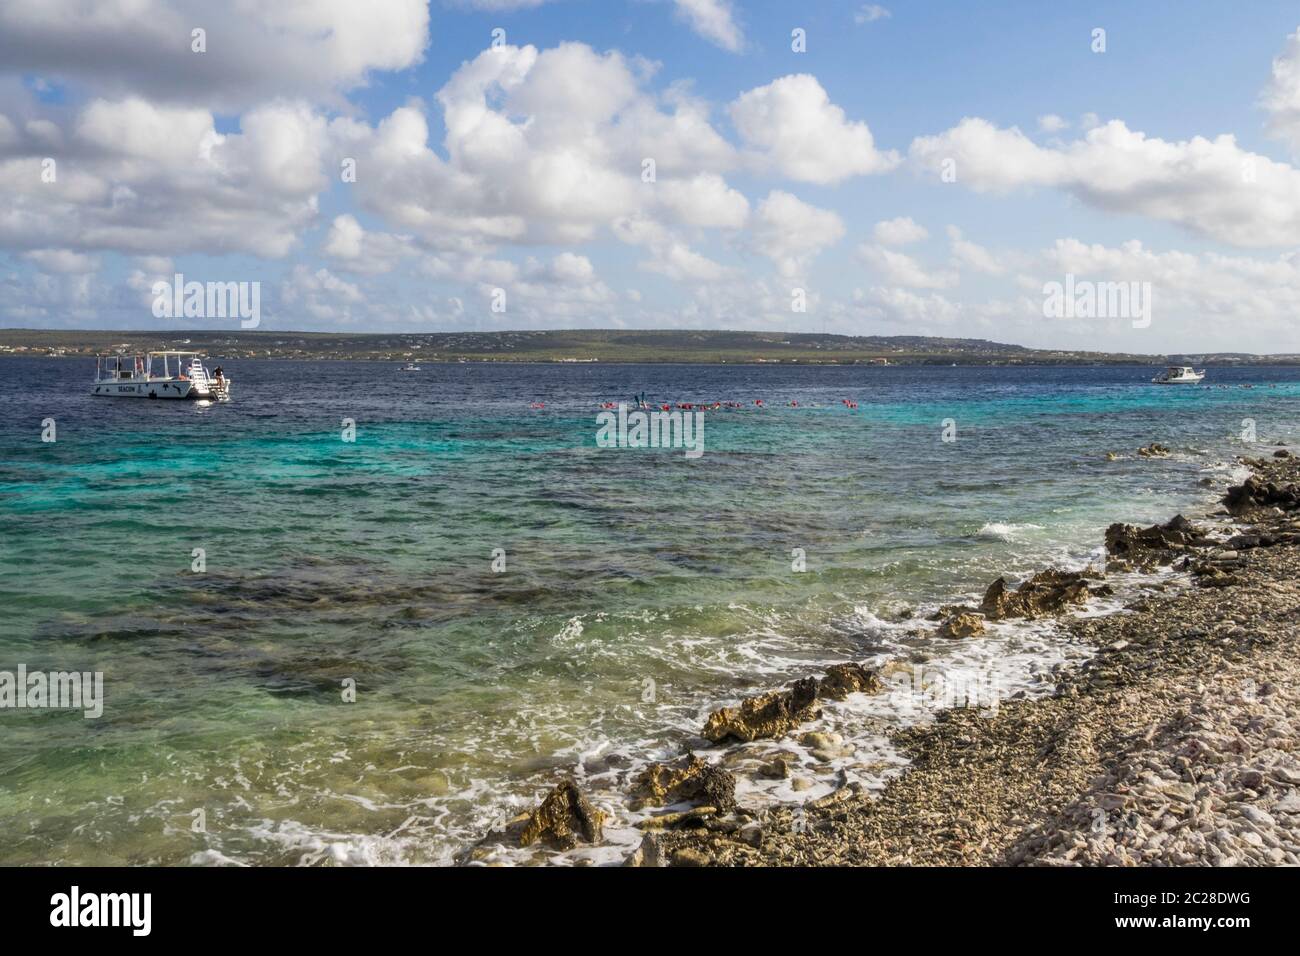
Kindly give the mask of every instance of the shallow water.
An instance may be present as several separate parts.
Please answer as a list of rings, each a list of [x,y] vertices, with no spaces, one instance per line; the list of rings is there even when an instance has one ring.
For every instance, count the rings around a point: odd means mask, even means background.
[[[0,668],[102,670],[108,699],[99,720],[67,712],[0,711],[0,863],[441,862],[571,770],[606,801],[644,758],[676,751],[714,705],[845,659],[895,660],[920,651],[933,671],[993,678],[1000,693],[1045,686],[1049,667],[1079,653],[1044,628],[1000,627],[983,640],[946,643],[915,635],[926,610],[979,593],[994,576],[1090,561],[1110,520],[1149,522],[1210,506],[1242,452],[1243,419],[1253,419],[1260,442],[1299,439],[1300,368],[1211,369],[1209,388],[1155,388],[1148,368],[852,368],[427,364],[416,374],[383,364],[220,361],[234,381],[234,402],[220,406],[89,398],[84,360],[0,359]],[[742,401],[744,409],[706,412],[705,455],[689,461],[681,451],[597,448],[597,405],[643,391],[656,401]],[[826,722],[856,743],[855,754],[818,769],[818,794],[846,775],[877,783],[897,761],[882,740],[909,701],[902,692],[831,707]],[[1172,447],[1173,458],[1144,461],[1133,452],[1153,440]],[[56,419],[57,442],[40,441],[42,418]],[[356,420],[356,442],[343,442],[341,418]],[[957,441],[940,441],[944,419],[956,420]],[[806,572],[792,571],[792,549],[804,549]],[[193,549],[204,549],[206,571],[192,572]],[[196,809],[206,813],[206,833],[190,829]],[[341,698],[346,679],[356,681],[356,703]],[[493,549],[505,550],[505,571],[493,572]]]

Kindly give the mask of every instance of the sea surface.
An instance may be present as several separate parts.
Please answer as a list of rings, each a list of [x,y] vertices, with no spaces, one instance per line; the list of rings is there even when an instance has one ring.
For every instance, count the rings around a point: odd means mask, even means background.
[[[791,741],[759,745],[732,761],[792,752],[808,785],[746,783],[745,799],[802,801],[851,779],[876,787],[903,763],[886,741],[892,727],[926,716],[916,700],[949,682],[1002,696],[1045,691],[1052,667],[1086,654],[1043,624],[995,625],[986,637],[943,642],[924,618],[941,604],[977,598],[994,577],[1097,562],[1106,524],[1209,512],[1242,455],[1300,442],[1300,368],[1211,368],[1206,387],[1153,387],[1150,368],[797,367],[430,364],[413,373],[388,364],[218,360],[233,380],[233,402],[219,405],[89,397],[93,363],[80,359],[0,358],[0,669],[100,671],[104,676],[104,714],[0,709],[0,864],[442,864],[572,773],[611,814],[611,847],[546,857],[499,850],[498,862],[613,863],[638,837],[619,794],[645,760],[681,752],[712,708],[848,659],[895,665],[889,694],[833,705],[816,728],[844,735],[846,755],[827,762]],[[643,392],[657,402],[738,402],[744,407],[705,412],[704,455],[692,461],[679,449],[598,448],[599,406]],[[1164,460],[1134,454],[1154,440],[1174,451]],[[43,420],[54,419],[56,441],[42,441]]]

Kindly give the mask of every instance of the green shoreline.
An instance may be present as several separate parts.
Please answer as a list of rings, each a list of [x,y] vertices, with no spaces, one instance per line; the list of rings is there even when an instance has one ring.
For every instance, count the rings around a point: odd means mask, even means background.
[[[1160,366],[1169,364],[1224,365],[1299,365],[1300,354],[1258,355],[1238,353],[1141,354],[1037,349],[982,340],[912,336],[850,336],[810,333],[718,331],[584,330],[411,333],[343,333],[231,330],[156,331],[0,329],[0,356],[82,357],[118,349],[140,351],[190,348],[229,359],[250,358],[325,361],[388,361],[545,363],[564,364],[757,364],[850,366],[945,365],[1010,366],[1078,365]]]

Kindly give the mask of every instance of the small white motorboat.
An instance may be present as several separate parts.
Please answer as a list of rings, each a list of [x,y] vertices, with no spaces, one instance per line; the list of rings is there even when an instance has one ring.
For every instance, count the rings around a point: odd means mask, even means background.
[[[1205,370],[1198,372],[1188,366],[1170,366],[1151,380],[1155,384],[1169,385],[1182,384],[1198,384],[1205,378]]]
[[[421,367],[413,363],[408,363],[399,370],[403,372],[415,372],[422,371]]]
[[[223,401],[230,399],[230,381],[219,366],[210,373],[204,366],[199,352],[160,351],[141,354],[119,353],[97,356],[96,376],[92,386],[91,396]],[[155,360],[161,360],[161,374],[155,374]]]

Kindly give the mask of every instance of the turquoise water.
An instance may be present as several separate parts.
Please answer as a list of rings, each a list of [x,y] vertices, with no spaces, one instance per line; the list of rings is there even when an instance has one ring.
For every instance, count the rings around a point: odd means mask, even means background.
[[[221,406],[89,398],[84,361],[0,359],[0,607],[0,669],[103,671],[107,697],[102,718],[57,711],[0,711],[0,863],[440,862],[568,771],[617,784],[648,754],[675,749],[713,705],[841,659],[900,654],[913,642],[942,657],[945,648],[890,626],[902,608],[926,609],[982,590],[992,577],[1090,560],[1110,520],[1152,521],[1210,505],[1243,452],[1243,419],[1253,419],[1260,442],[1297,441],[1300,369],[1211,369],[1208,388],[1155,388],[1148,369],[841,368],[427,365],[417,374],[374,363],[221,362],[234,381],[234,402]],[[657,401],[739,401],[746,407],[706,412],[705,455],[692,462],[678,450],[597,448],[597,406],[643,391]],[[1154,440],[1174,448],[1172,459],[1141,460],[1132,452]],[[56,420],[57,441],[41,442],[42,419]],[[956,420],[957,441],[940,441],[944,419]],[[342,418],[356,420],[356,442],[342,440]],[[794,548],[806,554],[806,573],[791,570]],[[344,681],[356,681],[356,702],[343,700]],[[206,832],[190,829],[201,808]]]

